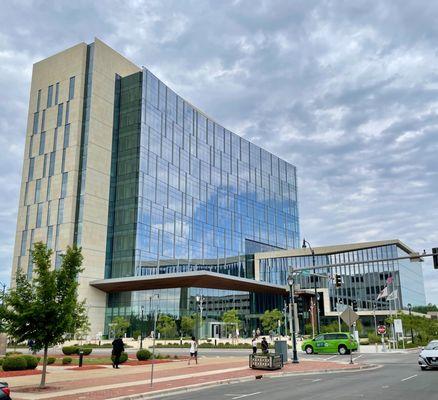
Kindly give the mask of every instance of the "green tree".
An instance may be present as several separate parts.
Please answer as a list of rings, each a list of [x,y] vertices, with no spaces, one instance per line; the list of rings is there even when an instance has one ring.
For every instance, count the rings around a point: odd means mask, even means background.
[[[127,331],[130,326],[130,322],[126,319],[123,317],[119,316],[112,319],[112,329],[114,333],[115,337],[123,337]]]
[[[181,330],[183,335],[187,335],[190,336],[194,334],[195,327],[196,323],[196,319],[192,316],[183,316],[181,319]]]
[[[34,248],[32,252],[32,258],[35,265],[33,281],[29,281],[22,270],[18,269],[16,273],[16,287],[10,290],[4,297],[3,303],[0,307],[0,317],[4,331],[18,342],[34,340],[36,350],[44,349],[43,368],[40,386],[45,388],[48,348],[64,342],[67,336],[76,333],[87,325],[85,302],[79,302],[77,298],[78,274],[82,271],[81,267],[83,258],[80,248],[75,246],[67,248],[66,253],[62,257],[62,263],[59,269],[51,269],[51,259],[52,251],[42,242],[34,243]]]
[[[265,312],[260,318],[264,332],[276,331],[278,327],[278,321],[280,321],[280,325],[282,323],[283,315],[278,309],[274,309],[272,310],[266,310]]]
[[[170,316],[168,315],[163,314],[159,316],[157,326],[157,330],[166,338],[173,338],[177,336],[177,328],[175,320]]]
[[[223,322],[226,324],[225,326],[227,333],[231,328],[231,332],[235,332],[236,328],[236,327],[241,328],[242,324],[242,323],[239,318],[237,310],[233,309],[230,310],[225,312],[224,313],[222,317]]]
[[[427,314],[427,312],[432,311],[438,311],[438,306],[431,303],[429,303],[425,306],[416,306],[412,308],[412,311],[424,314]]]

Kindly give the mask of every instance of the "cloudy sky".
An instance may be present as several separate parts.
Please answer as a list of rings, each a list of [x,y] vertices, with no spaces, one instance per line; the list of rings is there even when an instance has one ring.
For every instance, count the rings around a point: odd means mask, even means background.
[[[429,1],[255,1],[165,1],[77,1],[46,1],[16,0],[2,2],[0,13],[0,150],[0,280],[9,282],[24,145],[25,128],[32,64],[81,41],[92,42],[96,36],[138,64],[146,66],[181,95],[228,128],[298,166],[301,222],[301,234],[315,246],[338,243],[399,238],[417,251],[438,246],[438,111],[438,3]],[[438,274],[427,260],[423,265],[428,301],[438,303]]]

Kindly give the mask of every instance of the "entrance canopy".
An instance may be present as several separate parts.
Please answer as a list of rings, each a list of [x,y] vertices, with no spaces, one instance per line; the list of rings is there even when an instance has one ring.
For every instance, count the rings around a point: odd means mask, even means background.
[[[92,281],[90,285],[107,293],[116,292],[147,290],[172,288],[187,287],[209,288],[216,289],[242,291],[247,292],[266,293],[286,295],[287,291],[285,286],[277,285],[259,281],[207,271],[194,271],[190,272],[169,274],[158,274],[154,275],[104,279]]]

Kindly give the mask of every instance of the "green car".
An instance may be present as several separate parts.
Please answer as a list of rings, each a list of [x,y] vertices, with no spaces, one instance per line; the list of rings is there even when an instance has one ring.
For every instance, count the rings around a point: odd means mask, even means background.
[[[319,353],[335,353],[337,352],[342,355],[348,354],[352,351],[358,350],[358,343],[350,333],[338,332],[334,333],[328,333],[319,335],[313,339],[305,340],[302,344],[301,348],[308,354]]]

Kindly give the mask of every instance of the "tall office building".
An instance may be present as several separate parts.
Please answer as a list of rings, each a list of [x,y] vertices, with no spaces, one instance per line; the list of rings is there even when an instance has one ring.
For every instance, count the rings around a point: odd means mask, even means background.
[[[82,43],[35,64],[32,79],[24,161],[13,264],[13,277],[17,268],[22,268],[31,280],[33,269],[30,254],[34,242],[43,241],[54,250],[53,264],[56,269],[67,245],[75,243],[83,247],[84,269],[80,276],[79,296],[87,300],[92,334],[109,331],[113,317],[121,314],[135,322],[143,312],[151,314],[152,298],[161,312],[177,317],[205,308],[211,321],[219,320],[223,310],[236,308],[252,328],[251,317],[262,311],[264,306],[283,305],[278,296],[265,293],[262,285],[254,289],[249,282],[254,279],[254,252],[297,247],[299,239],[296,174],[294,166],[224,128],[180,97],[144,67],[140,69],[97,39],[91,44]],[[233,276],[226,285],[217,275]],[[165,275],[169,280],[160,283],[156,278]]]

